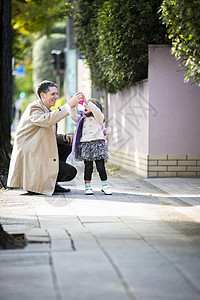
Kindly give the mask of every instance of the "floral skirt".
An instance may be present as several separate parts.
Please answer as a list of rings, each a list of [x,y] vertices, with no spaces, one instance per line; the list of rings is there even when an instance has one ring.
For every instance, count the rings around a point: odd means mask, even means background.
[[[109,159],[108,150],[106,142],[103,140],[95,140],[97,141],[85,142],[80,142],[77,148],[75,155],[75,160],[80,161],[85,161],[83,160],[92,161],[103,159],[106,161]]]

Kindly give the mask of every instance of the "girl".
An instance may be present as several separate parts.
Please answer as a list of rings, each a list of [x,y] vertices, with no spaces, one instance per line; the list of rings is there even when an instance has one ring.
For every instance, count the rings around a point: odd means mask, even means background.
[[[108,153],[107,145],[105,139],[104,133],[102,128],[104,117],[102,110],[102,106],[98,100],[92,98],[88,100],[85,99],[84,108],[84,112],[79,119],[74,107],[71,110],[71,116],[74,121],[78,122],[73,142],[72,149],[72,155],[75,154],[75,160],[80,161],[84,161],[84,169],[85,191],[86,195],[92,195],[93,193],[91,186],[91,181],[93,170],[93,161],[95,161],[96,167],[102,182],[102,187],[101,191],[107,195],[111,195],[112,193],[109,188],[107,182],[107,175],[105,167],[105,162],[109,158]]]

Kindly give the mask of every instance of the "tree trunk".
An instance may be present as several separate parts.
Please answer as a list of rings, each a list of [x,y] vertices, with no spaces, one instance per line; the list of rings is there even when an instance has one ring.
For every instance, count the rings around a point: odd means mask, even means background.
[[[13,88],[12,75],[12,40],[11,17],[11,0],[0,0],[0,189],[6,187],[7,177],[9,165],[9,154],[11,151],[11,145],[10,143],[11,137],[10,133],[11,125],[12,93]],[[0,249],[11,249],[24,247],[27,243],[23,234],[17,235],[13,235],[6,233],[0,223]]]
[[[26,246],[27,245],[27,241],[24,234],[8,234],[3,228],[0,223],[0,249],[11,249],[22,248]]]
[[[9,164],[9,155],[8,155],[11,151],[11,146],[10,142],[11,138],[10,134],[11,122],[12,96],[13,85],[12,78],[12,40],[11,17],[11,0],[0,0],[0,188],[6,187],[7,176]]]

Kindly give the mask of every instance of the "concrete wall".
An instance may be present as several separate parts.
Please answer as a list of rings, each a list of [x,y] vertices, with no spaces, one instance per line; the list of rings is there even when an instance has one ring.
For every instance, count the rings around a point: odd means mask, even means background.
[[[143,176],[150,177],[182,176],[187,177],[196,177],[200,175],[200,88],[190,82],[184,84],[184,68],[179,66],[179,62],[170,54],[170,47],[165,45],[149,45],[149,66],[148,79],[141,82],[129,89],[125,89],[115,95],[110,94],[108,98],[108,123],[112,128],[112,133],[109,137],[110,162],[131,170]]]

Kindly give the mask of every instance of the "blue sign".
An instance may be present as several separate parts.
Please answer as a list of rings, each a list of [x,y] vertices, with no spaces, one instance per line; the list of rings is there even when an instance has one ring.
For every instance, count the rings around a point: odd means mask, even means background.
[[[16,69],[14,73],[14,75],[15,75],[20,78],[26,77],[25,76],[25,69],[24,65],[19,65]]]

